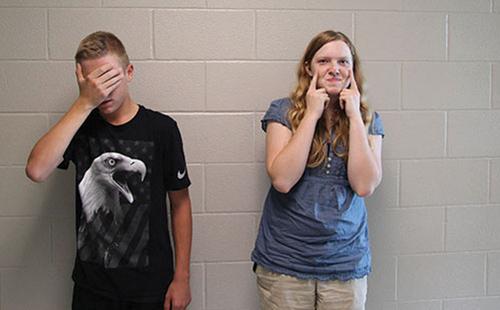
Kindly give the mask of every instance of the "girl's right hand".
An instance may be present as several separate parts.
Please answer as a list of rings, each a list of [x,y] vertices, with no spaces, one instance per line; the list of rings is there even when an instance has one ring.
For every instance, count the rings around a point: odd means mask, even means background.
[[[318,74],[314,74],[309,86],[306,96],[306,102],[307,106],[306,113],[314,116],[317,120],[321,117],[326,106],[330,100],[325,88],[321,88],[317,89],[317,84]]]

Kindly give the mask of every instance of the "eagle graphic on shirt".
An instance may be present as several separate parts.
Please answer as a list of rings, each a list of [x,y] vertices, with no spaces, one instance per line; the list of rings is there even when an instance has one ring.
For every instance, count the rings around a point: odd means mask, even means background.
[[[79,189],[82,202],[82,206],[87,222],[91,222],[98,211],[102,209],[104,212],[112,214],[116,225],[123,218],[123,214],[120,204],[120,195],[124,197],[132,205],[134,198],[127,183],[127,177],[137,172],[143,182],[146,174],[146,166],[141,160],[133,159],[119,153],[111,152],[107,152],[94,159],[89,169],[85,172],[84,176],[79,185]]]
[[[101,264],[107,268],[114,268],[125,265],[132,266],[139,264],[140,252],[134,255],[134,251],[143,251],[143,247],[131,246],[135,238],[130,231],[136,231],[141,220],[134,220],[134,218],[146,218],[147,212],[134,204],[136,194],[131,190],[129,182],[143,182],[146,176],[147,168],[143,161],[115,152],[106,152],[95,158],[86,172],[78,186],[82,205],[82,214],[80,220],[78,239],[78,246],[80,258],[86,261],[90,261]],[[148,234],[147,227],[143,229],[142,234]]]

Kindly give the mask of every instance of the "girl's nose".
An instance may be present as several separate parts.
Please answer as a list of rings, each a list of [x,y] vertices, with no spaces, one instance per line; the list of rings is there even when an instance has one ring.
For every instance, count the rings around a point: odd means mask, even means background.
[[[340,68],[338,63],[334,60],[330,62],[329,63],[329,69],[333,70],[334,71],[338,71],[339,69]]]
[[[329,68],[328,69],[328,73],[334,76],[339,76],[340,74],[340,67],[334,62],[330,62]]]

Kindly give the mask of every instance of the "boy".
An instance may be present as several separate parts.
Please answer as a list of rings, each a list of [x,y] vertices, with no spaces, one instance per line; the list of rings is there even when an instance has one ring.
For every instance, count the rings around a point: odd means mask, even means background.
[[[189,270],[192,231],[191,204],[188,189],[190,182],[187,172],[180,133],[174,120],[167,116],[138,105],[129,95],[128,84],[133,78],[134,68],[130,63],[123,44],[115,35],[105,32],[94,32],[82,40],[75,55],[77,80],[80,94],[68,111],[35,145],[28,159],[25,173],[34,182],[42,182],[58,167],[66,170],[71,160],[76,166],[76,205],[77,253],[73,272],[74,288],[72,310],[86,309],[183,309],[190,303]],[[165,195],[169,197],[171,208],[172,232],[175,250],[175,270],[169,235]]]

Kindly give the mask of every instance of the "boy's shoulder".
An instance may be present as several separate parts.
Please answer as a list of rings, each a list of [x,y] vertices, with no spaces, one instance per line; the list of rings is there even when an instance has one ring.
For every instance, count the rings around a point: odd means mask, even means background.
[[[174,127],[177,127],[177,124],[175,120],[170,116],[166,114],[143,106],[140,107],[143,111],[143,112],[146,117],[147,121],[151,122],[152,125],[167,129]]]

